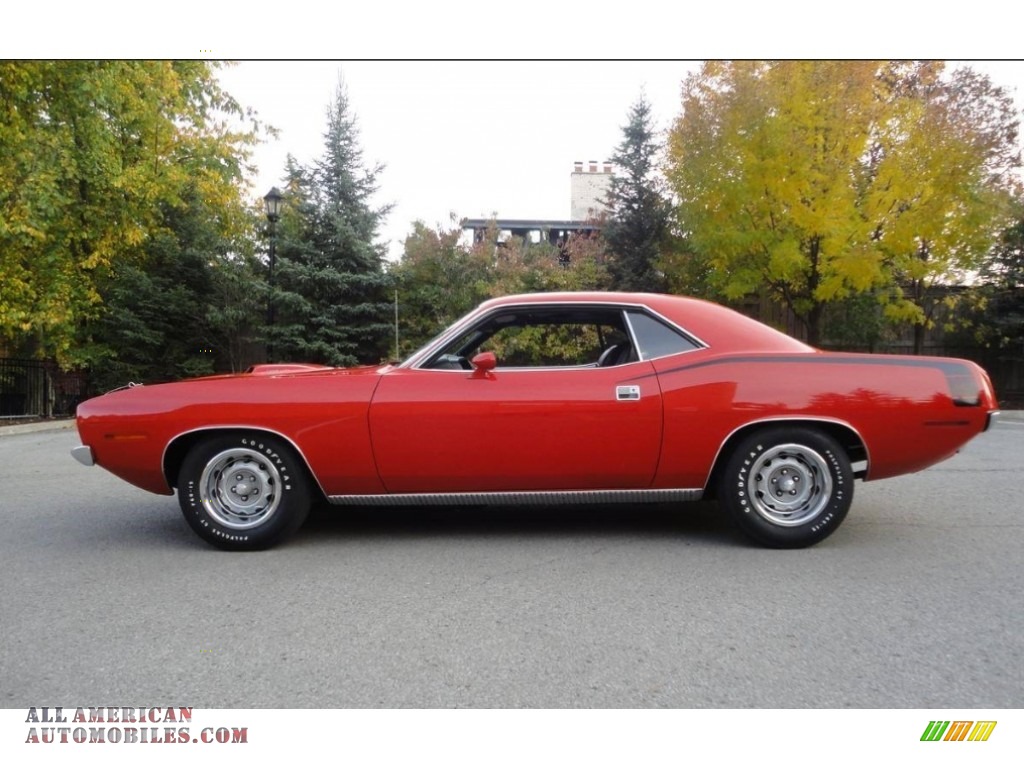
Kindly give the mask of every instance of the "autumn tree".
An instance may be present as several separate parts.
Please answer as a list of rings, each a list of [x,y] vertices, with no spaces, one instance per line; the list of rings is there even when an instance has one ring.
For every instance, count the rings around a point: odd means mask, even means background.
[[[863,175],[862,161],[871,143],[870,128],[879,120],[879,103],[875,98],[877,63],[819,62],[795,61],[779,63],[747,62],[726,63],[710,62],[684,82],[683,113],[671,132],[669,177],[680,199],[680,217],[698,250],[707,255],[714,269],[713,279],[726,297],[737,298],[764,288],[786,303],[805,324],[812,344],[819,343],[823,308],[828,302],[878,284],[885,278],[870,248],[872,228],[857,209]]]
[[[729,299],[764,290],[790,308],[805,325],[810,344],[821,343],[825,308],[831,303],[869,291],[889,305],[889,314],[928,323],[903,287],[909,281],[937,282],[978,264],[999,227],[1007,187],[997,168],[1013,166],[1014,120],[1007,118],[1003,93],[972,73],[942,79],[942,64],[903,65],[880,62],[790,61],[782,62],[709,62],[683,83],[683,112],[670,133],[669,178],[680,200],[679,217],[695,248],[708,259],[714,284]],[[985,190],[985,180],[1001,182]]]
[[[334,102],[328,108],[323,155],[307,167],[289,158],[285,184],[285,205],[280,224],[275,285],[270,297],[276,310],[276,324],[266,329],[265,338],[276,359],[336,364],[375,363],[387,355],[392,326],[390,318],[389,279],[384,270],[384,247],[375,240],[388,209],[371,204],[382,166],[365,167],[356,124],[343,83],[338,86]]]
[[[0,340],[24,354],[55,355],[64,363],[88,362],[88,354],[98,348],[80,334],[101,312],[101,287],[113,275],[143,268],[153,240],[165,234],[169,211],[186,206],[189,189],[201,198],[226,234],[241,225],[245,207],[239,182],[257,129],[240,106],[217,85],[212,63],[151,61],[15,61],[0,63]]]
[[[627,123],[623,128],[623,138],[611,159],[614,165],[607,205],[608,210],[603,236],[611,255],[609,266],[613,288],[618,290],[659,292],[665,290],[666,281],[658,266],[663,248],[669,238],[672,209],[658,165],[658,158],[661,147],[656,138],[650,103],[642,96],[630,109]]]
[[[1020,157],[1017,141],[1018,120],[1012,99],[1004,89],[994,86],[988,77],[963,67],[944,77],[942,62],[895,63],[883,69],[880,78],[890,98],[893,118],[880,126],[869,164],[870,184],[865,206],[876,231],[876,243],[891,278],[887,298],[887,316],[913,325],[915,354],[922,351],[925,331],[934,325],[937,307],[955,304],[956,295],[946,289],[982,268],[1002,229],[1010,223],[1012,202],[1015,198]]]

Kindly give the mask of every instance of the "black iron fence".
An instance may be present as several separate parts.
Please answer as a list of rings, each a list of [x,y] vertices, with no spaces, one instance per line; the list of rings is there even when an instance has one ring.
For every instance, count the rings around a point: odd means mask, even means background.
[[[88,397],[87,378],[83,371],[62,371],[55,362],[12,358],[0,358],[0,418],[72,416],[79,402]]]
[[[976,347],[943,347],[934,351],[928,350],[925,354],[937,354],[941,356],[960,357],[975,361],[988,372],[1002,407],[1017,409],[1024,407],[1024,355],[1010,353],[1005,350],[994,350]]]

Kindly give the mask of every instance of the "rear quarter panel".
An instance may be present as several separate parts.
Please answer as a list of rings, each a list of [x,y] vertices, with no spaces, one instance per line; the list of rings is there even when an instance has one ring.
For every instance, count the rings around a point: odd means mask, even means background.
[[[985,428],[990,403],[982,396],[974,407],[954,404],[950,377],[975,377],[976,365],[952,359],[822,353],[816,351],[794,354],[716,354],[709,349],[654,361],[664,398],[665,425],[662,458],[655,484],[661,487],[704,487],[720,448],[734,431],[761,422],[794,420],[829,421],[848,426],[861,436],[868,453],[867,479],[877,479],[920,470],[948,457]]]

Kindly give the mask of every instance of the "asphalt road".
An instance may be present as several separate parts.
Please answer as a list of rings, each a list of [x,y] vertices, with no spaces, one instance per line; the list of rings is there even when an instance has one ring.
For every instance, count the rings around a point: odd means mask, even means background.
[[[1024,706],[1024,532],[1020,478],[1024,476],[1024,423],[999,424],[954,459],[918,475],[857,485],[852,512],[836,535],[808,551],[771,551],[750,547],[733,533],[712,504],[518,509],[335,510],[317,515],[287,546],[264,553],[224,553],[206,546],[187,528],[174,499],[138,491],[97,468],[84,468],[67,455],[77,436],[67,431],[0,437],[0,708],[37,706],[354,707],[818,707],[1008,708]]]

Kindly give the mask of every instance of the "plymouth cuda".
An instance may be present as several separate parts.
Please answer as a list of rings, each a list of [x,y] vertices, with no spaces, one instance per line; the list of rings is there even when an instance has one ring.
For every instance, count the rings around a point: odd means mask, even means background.
[[[714,497],[739,530],[760,544],[780,548],[804,547],[823,540],[837,529],[851,507],[855,479],[873,480],[921,470],[952,455],[990,425],[997,403],[987,374],[973,362],[944,358],[822,352],[721,305],[675,296],[593,292],[510,296],[487,301],[403,362],[347,369],[301,364],[259,364],[244,373],[119,389],[80,404],[76,417],[82,444],[71,453],[155,494],[177,494],[184,517],[200,537],[223,549],[250,550],[276,545],[298,529],[315,501],[338,505],[411,505],[683,502]]]

